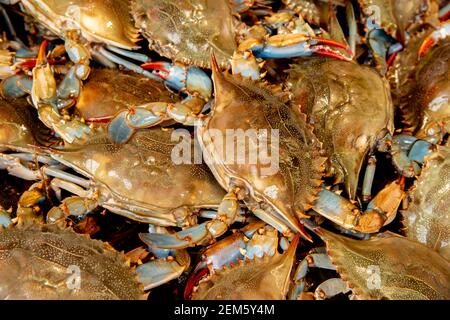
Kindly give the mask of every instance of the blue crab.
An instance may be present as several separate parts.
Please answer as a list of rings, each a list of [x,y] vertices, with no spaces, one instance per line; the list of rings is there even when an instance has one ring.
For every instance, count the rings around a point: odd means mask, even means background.
[[[424,167],[421,174],[412,189],[408,194],[408,202],[406,210],[401,211],[403,218],[403,222],[407,238],[421,243],[440,253],[444,257],[448,260],[450,259],[450,248],[449,244],[450,232],[450,217],[448,207],[448,202],[450,190],[448,185],[450,168],[449,160],[450,150],[449,146],[438,146],[436,151],[426,157]]]
[[[368,240],[357,240],[338,235],[319,227],[314,227],[314,232],[318,234],[326,244],[326,248],[313,249],[296,267],[296,252],[298,236],[288,246],[283,254],[278,253],[277,248],[278,242],[263,233],[259,241],[264,246],[258,246],[258,254],[251,258],[246,257],[247,248],[251,248],[252,235],[248,235],[251,240],[244,241],[239,232],[215,244],[206,250],[201,266],[206,263],[210,270],[209,275],[200,274],[194,277],[194,283],[188,283],[185,296],[194,299],[310,299],[312,295],[307,293],[307,283],[304,278],[312,268],[335,270],[341,278],[330,278],[316,287],[312,297],[320,300],[334,297],[338,294],[351,292],[351,299],[448,299],[450,294],[449,281],[449,263],[437,253],[422,245],[390,232],[382,233]],[[401,258],[397,257],[401,247]],[[242,232],[247,235],[248,229]]]
[[[200,281],[199,285],[195,287],[191,299],[197,300],[280,300],[285,298],[288,292],[290,284],[290,275],[294,264],[296,251],[299,240],[299,236],[297,235],[283,254],[278,253],[275,246],[275,252],[271,254],[265,253],[261,256],[256,255],[252,258],[247,258],[244,260],[238,260],[235,264],[228,267],[217,269],[210,275]]]
[[[326,253],[319,251],[304,259],[298,268],[294,278],[295,283],[302,282],[309,268],[316,267],[336,270],[341,277],[330,279],[318,286],[314,293],[315,299],[323,299],[330,298],[339,293],[344,293],[351,290],[353,299],[372,300],[388,299],[397,300],[434,300],[438,299],[447,300],[450,295],[450,263],[436,252],[421,244],[390,232],[381,233],[369,240],[357,240],[338,235],[322,228],[315,228],[315,232],[322,238],[326,245]],[[294,298],[301,292],[295,292]],[[305,288],[300,284],[297,288]]]
[[[142,285],[138,282],[137,272],[131,269],[124,255],[116,251],[106,243],[78,234],[69,229],[63,229],[54,225],[41,225],[33,223],[28,225],[0,228],[0,249],[3,253],[0,257],[0,299],[61,300],[142,300],[146,298]],[[71,278],[75,271],[79,271],[79,280]]]
[[[403,0],[397,1],[373,0],[358,0],[364,18],[367,31],[366,40],[373,53],[375,60],[383,75],[386,73],[388,65],[387,59],[395,57],[395,53],[401,50],[411,39],[413,40],[416,32],[425,26],[430,25],[435,27],[439,25],[439,21],[438,12],[439,8],[437,3],[432,0]]]
[[[371,68],[351,62],[310,58],[297,61],[290,71],[287,86],[292,95],[291,102],[293,108],[298,109],[307,115],[307,121],[314,129],[314,133],[323,144],[327,158],[325,175],[334,177],[336,183],[345,183],[345,190],[351,202],[356,199],[361,170],[368,157],[367,167],[363,185],[362,195],[363,201],[368,202],[371,198],[371,188],[376,166],[375,151],[385,145],[385,139],[391,140],[394,132],[394,121],[393,106],[387,81]],[[359,209],[349,201],[326,189],[322,190],[312,209],[342,226],[362,232],[375,232],[384,225],[392,221],[403,197],[402,182],[393,182],[380,192],[363,214],[359,214]]]
[[[68,215],[81,216],[99,206],[134,220],[162,227],[178,226],[186,229],[179,233],[184,235],[185,247],[207,242],[223,234],[233,222],[240,219],[241,212],[236,198],[225,194],[205,165],[195,164],[174,163],[171,158],[177,143],[171,141],[173,130],[156,128],[138,131],[127,144],[119,145],[110,142],[106,132],[101,132],[89,141],[77,146],[49,148],[38,145],[29,137],[33,133],[19,116],[12,125],[7,117],[0,121],[0,132],[5,132],[10,139],[1,144],[0,164],[2,168],[19,177],[31,180],[41,180],[51,176],[50,186],[59,194],[61,189],[65,190],[76,195],[62,200],[62,204],[51,209],[46,216],[48,222],[63,222]],[[24,199],[23,210],[33,215],[34,202],[29,203],[28,199],[39,199],[39,186],[34,186]],[[209,208],[217,211],[212,214],[206,213],[204,217],[213,219],[198,225],[196,213]],[[6,113],[18,105],[0,104],[0,109]],[[83,177],[65,172],[70,167]],[[43,168],[35,167],[34,162],[46,164]],[[25,113],[33,111],[25,109]],[[189,149],[193,147],[190,143]]]
[[[30,89],[33,105],[37,108],[41,121],[64,138],[66,142],[71,143],[91,131],[80,118],[69,116],[66,110],[75,104],[82,87],[82,81],[86,79],[90,72],[90,61],[92,56],[102,63],[113,68],[117,63],[123,65],[132,70],[152,78],[159,79],[138,66],[119,56],[121,55],[140,62],[145,62],[149,59],[142,54],[130,51],[139,48],[135,43],[140,39],[129,11],[129,0],[88,1],[82,0],[73,1],[19,0],[12,3],[20,3],[21,8],[49,33],[65,40],[63,50],[59,47],[54,51],[66,51],[71,63],[64,72],[63,80],[58,84],[54,74],[55,69],[50,67],[47,57],[47,41],[43,41],[37,57],[35,66],[32,71],[32,81]]]
[[[424,157],[432,152],[435,144],[442,143],[449,131],[449,101],[448,72],[449,42],[448,38],[450,23],[446,22],[436,29],[429,27],[424,29],[413,39],[409,42],[404,51],[398,54],[388,74],[402,126],[402,135],[398,136],[396,147],[401,153],[408,154],[395,158],[399,165],[410,169],[404,171],[405,176],[411,177],[420,174],[420,166],[424,161]]]
[[[222,74],[212,57],[213,75],[215,90],[215,97],[212,114],[200,121],[196,134],[203,152],[204,158],[218,182],[228,191],[228,195],[244,201],[247,207],[259,218],[275,228],[285,236],[291,237],[293,233],[300,232],[305,239],[311,238],[304,230],[301,221],[309,217],[306,213],[311,208],[325,213],[340,224],[350,228],[367,232],[376,232],[386,220],[375,218],[386,213],[392,221],[403,194],[398,184],[393,183],[372,202],[368,214],[360,215],[353,204],[346,202],[333,193],[322,190],[323,165],[326,160],[321,144],[312,131],[312,127],[306,123],[306,117],[298,109],[290,108],[269,88],[248,79]],[[259,160],[254,163],[241,162],[237,159],[229,159],[230,151],[225,151],[224,141],[230,138],[234,146],[239,145],[239,136],[228,134],[234,130],[243,133],[255,130],[276,130],[279,135],[278,139],[261,136],[262,141],[268,143],[266,152],[279,155],[279,159],[272,159],[274,163],[264,163]],[[148,234],[146,238],[148,243],[161,248],[183,247],[189,244],[181,233],[170,235]],[[252,142],[243,145],[241,152],[247,156],[259,152],[255,149],[259,145],[257,136],[245,136]],[[395,194],[393,202],[387,194]]]
[[[150,48],[155,50],[162,55],[174,61],[197,66],[210,68],[209,52],[212,48],[216,51],[218,63],[223,67],[233,65],[235,70],[242,69],[243,74],[256,79],[260,77],[259,70],[259,62],[254,58],[274,58],[304,56],[315,54],[333,55],[342,59],[350,59],[345,54],[337,52],[332,48],[347,49],[345,45],[337,42],[317,37],[315,34],[273,34],[267,30],[271,28],[277,29],[278,23],[267,28],[257,25],[249,27],[239,23],[233,16],[231,7],[227,1],[194,1],[134,0],[132,6],[132,13],[138,27],[150,43]],[[144,67],[160,69],[162,77],[167,78],[173,72],[167,64],[149,63]],[[222,18],[217,24],[216,15],[219,11]],[[282,20],[280,25],[287,25],[289,21]],[[190,82],[185,78],[186,84]]]

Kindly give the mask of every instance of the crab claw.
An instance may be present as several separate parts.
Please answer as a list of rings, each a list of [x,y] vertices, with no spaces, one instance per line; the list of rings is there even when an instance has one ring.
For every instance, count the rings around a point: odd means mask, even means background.
[[[347,61],[351,61],[353,57],[353,52],[347,45],[328,39],[303,35],[301,34],[283,34],[270,37],[263,43],[255,43],[254,41],[249,49],[257,58],[283,58],[306,57],[316,55],[328,57]],[[346,53],[345,55],[342,50]]]
[[[165,62],[149,62],[141,65],[142,68],[148,70],[153,70],[154,74],[164,80],[169,87],[175,90],[190,93],[188,94],[199,95],[207,99],[212,96],[212,82],[209,76],[202,70],[200,68],[187,66]]]
[[[395,181],[390,184],[382,190],[377,195],[369,204],[366,211],[362,212],[351,202],[335,193],[328,190],[324,189],[319,193],[319,197],[313,205],[314,210],[323,216],[344,228],[355,231],[365,233],[373,233],[378,232],[380,228],[391,223],[404,196],[404,183],[401,179],[399,182]]]
[[[419,58],[423,57],[428,51],[430,48],[437,44],[440,40],[444,39],[450,35],[450,20],[448,20],[445,22],[436,30],[427,37],[422,44],[419,50]]]
[[[33,102],[36,109],[41,102],[52,101],[56,99],[57,94],[57,90],[56,81],[54,77],[51,69],[46,57],[46,53],[48,44],[48,40],[44,40],[41,45],[39,49],[38,55],[36,61],[36,65],[33,69],[33,82],[31,95]]]
[[[392,162],[400,174],[405,177],[413,177],[420,174],[421,170],[420,165],[424,163],[424,158],[435,150],[435,145],[427,141],[419,139],[413,136],[405,135],[398,135],[393,138],[391,150]]]
[[[181,274],[190,266],[190,257],[186,250],[180,250],[176,252],[175,257],[155,259],[140,265],[135,269],[139,276],[139,280],[144,286],[144,290],[149,290],[168,282],[181,276]]]

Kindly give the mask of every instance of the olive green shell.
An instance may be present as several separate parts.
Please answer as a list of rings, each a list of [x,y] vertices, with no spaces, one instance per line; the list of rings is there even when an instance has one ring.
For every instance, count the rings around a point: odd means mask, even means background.
[[[129,266],[124,256],[105,243],[76,233],[68,229],[63,230],[53,225],[31,226],[25,227],[13,227],[0,230],[0,299],[48,299],[69,300],[140,299],[145,298],[142,286],[137,279],[137,274]]]

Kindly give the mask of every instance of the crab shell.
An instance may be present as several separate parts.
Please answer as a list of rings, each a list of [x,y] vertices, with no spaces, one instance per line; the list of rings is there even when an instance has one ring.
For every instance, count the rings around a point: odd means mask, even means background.
[[[294,11],[301,16],[307,21],[312,24],[319,25],[320,23],[321,14],[320,9],[316,3],[312,0],[283,0],[283,3],[290,9]]]
[[[176,164],[172,157],[185,142],[172,141],[172,134],[175,130],[161,129],[157,127],[138,131],[128,143],[121,145],[113,144],[105,134],[94,137],[86,144],[60,150],[54,149],[48,149],[49,155],[56,160],[68,166],[92,181],[99,194],[101,205],[107,209],[137,221],[165,226],[186,225],[186,215],[201,208],[217,208],[225,193],[216,182],[205,164],[186,163]],[[188,148],[193,148],[192,140],[187,143]],[[192,155],[196,152],[191,149]]]
[[[437,146],[437,151],[429,155],[427,158],[421,174],[409,194],[410,201],[408,209],[401,212],[404,218],[403,223],[406,227],[405,232],[408,239],[419,242],[438,252],[449,261],[450,259],[450,195],[450,147],[446,146]]]
[[[439,130],[442,137],[450,131],[450,38],[447,37],[425,55],[418,64],[415,77],[416,86],[410,102],[411,106],[410,117],[413,113],[418,121],[415,136],[422,139],[436,134]]]
[[[416,83],[415,78],[418,61],[419,50],[425,38],[433,32],[433,28],[425,28],[413,36],[403,50],[397,54],[386,76],[390,83],[392,96],[395,107],[398,108],[399,115],[401,119],[403,132],[413,134],[418,124],[419,117],[417,117],[416,111],[412,109],[411,98],[414,92]]]
[[[305,19],[308,23],[318,25],[322,22],[326,22],[328,19],[328,14],[325,9],[328,5],[327,1],[319,0],[282,0],[286,7],[292,10]],[[341,0],[333,0],[333,5],[345,6],[345,1]]]
[[[215,95],[213,112],[197,131],[197,136],[203,151],[204,158],[219,183],[228,191],[233,185],[241,189],[240,196],[251,210],[255,207],[259,207],[281,220],[293,230],[301,231],[298,219],[302,217],[305,211],[309,210],[320,189],[325,158],[320,157],[321,145],[306,122],[303,114],[289,107],[266,86],[239,77],[222,74],[212,58]],[[230,158],[225,144],[231,144],[233,148],[240,148],[239,132],[244,134],[256,132],[259,137],[263,129],[268,134],[278,134],[278,139],[250,137],[250,142],[244,144],[244,151],[237,150],[237,155],[245,155],[247,160],[243,163]],[[265,164],[261,157],[259,146],[264,144],[267,148],[268,153],[275,157]],[[251,157],[259,155],[258,161],[250,162]],[[230,131],[237,135],[229,135]]]
[[[299,238],[298,235],[293,241],[287,251],[282,254],[276,252],[274,256],[265,255],[261,258],[255,256],[253,260],[239,260],[239,264],[233,265],[229,268],[225,267],[223,269],[215,270],[212,275],[201,281],[197,289],[192,295],[192,300],[281,300],[285,299],[289,286],[290,275],[295,258],[295,254]]]
[[[100,121],[110,119],[122,110],[131,109],[150,102],[160,102],[175,103],[180,99],[165,87],[163,83],[148,78],[134,73],[121,72],[115,69],[100,69],[95,68],[91,70],[90,76],[87,81],[83,84],[83,88],[78,99],[76,107],[82,117],[88,121]]]
[[[434,300],[441,299],[446,300],[450,299],[450,263],[436,252],[423,245],[390,232],[381,233],[376,237],[366,241],[356,240],[337,235],[320,227],[316,232],[326,242],[327,252],[336,268],[342,279],[346,281],[357,299],[368,300],[388,299],[399,300],[420,300],[427,299]]]
[[[393,1],[389,0],[358,0],[363,12],[366,17],[370,16],[375,19],[382,29],[386,31],[388,34],[404,43],[407,42],[406,32],[414,30],[417,27],[427,23],[434,25],[438,25],[439,22],[437,16],[438,6],[431,0],[397,0]]]
[[[236,44],[234,28],[234,19],[228,1],[221,0],[131,0],[131,12],[136,22],[136,26],[149,42],[150,49],[157,51],[159,54],[177,62],[209,68],[209,54],[211,49],[215,50],[220,65],[227,66],[236,48]]]
[[[37,20],[41,24],[56,35],[63,36],[64,31],[70,29],[75,29],[80,30],[83,37],[89,42],[100,43],[104,43],[125,49],[133,49],[138,48],[135,43],[140,39],[129,11],[129,0],[73,0],[69,1],[53,0],[22,0],[21,3],[27,13]]]
[[[21,98],[13,100],[7,100],[0,97],[0,151],[4,147],[7,149],[23,150],[28,149],[30,145],[37,145],[45,143],[49,134],[48,130],[38,120],[36,114],[33,114],[33,110],[25,98]]]
[[[389,85],[375,70],[355,63],[334,60],[308,59],[299,62],[290,72],[288,85],[293,96],[292,104],[308,115],[308,123],[314,127],[314,132],[323,144],[329,158],[327,165],[327,172],[334,175],[340,180],[345,179],[347,192],[351,198],[355,199],[360,171],[367,154],[373,151],[379,139],[383,138],[388,132],[393,133],[394,114]]]
[[[69,229],[61,229],[54,225],[30,225],[32,226],[12,227],[0,230],[0,299],[21,299],[96,300],[127,300],[146,299],[142,286],[138,281],[136,272],[130,268],[125,256],[116,251],[106,243],[78,234]],[[80,279],[79,288],[69,286],[77,282],[72,280],[78,270]]]

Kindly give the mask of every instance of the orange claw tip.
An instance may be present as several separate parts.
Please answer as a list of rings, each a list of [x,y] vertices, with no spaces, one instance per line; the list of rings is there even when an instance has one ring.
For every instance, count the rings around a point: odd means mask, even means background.
[[[421,46],[418,54],[419,58],[421,58],[427,53],[429,49],[435,45],[439,40],[444,39],[444,38],[449,36],[450,32],[450,20],[445,20],[447,21],[443,22],[439,28],[428,36],[424,41]]]
[[[352,57],[353,57],[354,54],[351,48],[346,44],[332,40],[323,38],[315,37],[311,38],[316,41],[317,41],[317,45],[322,46],[327,46],[333,48],[342,49]]]
[[[434,39],[430,38],[427,38],[422,44],[419,50],[419,58],[422,58],[435,43]]]
[[[346,56],[336,51],[331,50],[326,48],[326,47],[320,47],[316,48],[315,53],[321,56],[339,60],[348,61],[352,61],[352,58]]]
[[[390,66],[392,65],[398,53],[399,52],[396,52],[392,54],[389,58],[387,62],[387,65]]]
[[[49,44],[48,40],[45,39],[41,44],[39,48],[39,49],[36,61],[36,65],[43,65],[47,63],[46,55],[47,51],[48,44]]]
[[[300,237],[300,235],[298,234],[296,234],[289,246],[288,251],[288,252],[292,252],[290,250],[294,251],[294,253],[299,243]]]
[[[141,66],[142,68],[147,70],[151,69],[154,70],[158,70],[167,72],[168,71],[164,62],[148,62],[141,64]]]
[[[307,233],[303,225],[300,224],[299,228],[299,232],[296,237],[298,237],[300,235],[305,239],[310,242],[313,243],[313,238],[308,234],[310,233]]]

